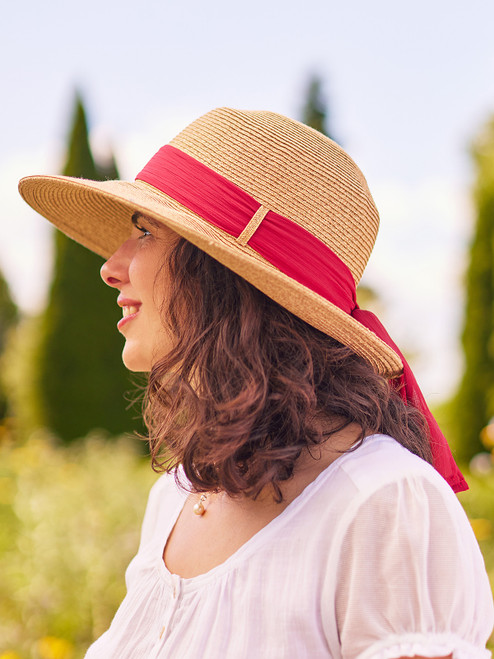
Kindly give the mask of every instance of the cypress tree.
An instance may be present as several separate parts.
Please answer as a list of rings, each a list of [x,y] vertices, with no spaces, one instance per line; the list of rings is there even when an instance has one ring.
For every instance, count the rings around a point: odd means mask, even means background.
[[[330,132],[328,128],[329,118],[329,113],[328,104],[324,96],[322,86],[322,81],[318,75],[312,75],[309,79],[307,86],[306,96],[303,107],[301,121],[307,125],[315,129],[334,140],[335,139]]]
[[[6,345],[8,334],[11,328],[15,326],[18,320],[18,309],[11,296],[9,287],[2,273],[0,271],[0,356],[3,355]],[[8,414],[8,393],[2,378],[0,380],[0,422]]]
[[[476,213],[476,223],[469,254],[469,263],[466,275],[466,302],[462,340],[465,364],[463,376],[454,402],[452,415],[453,419],[452,429],[456,436],[457,455],[460,459],[467,460],[480,451],[485,450],[480,440],[480,433],[494,414],[494,193],[494,118],[487,125],[472,149],[476,178],[473,191],[473,196]]]
[[[18,309],[11,296],[9,286],[2,273],[0,271],[0,355],[4,350],[8,331],[15,325],[18,319]]]
[[[51,429],[66,443],[80,437],[95,428],[102,428],[114,434],[132,429],[135,413],[126,410],[125,392],[130,388],[129,378],[121,360],[122,343],[115,326],[120,316],[116,303],[116,291],[109,289],[101,280],[99,273],[102,262],[100,258],[56,230],[54,274],[48,302],[41,324],[41,339],[39,353],[38,374],[40,406],[44,414],[44,424]],[[108,166],[103,172],[94,161],[89,144],[86,116],[81,99],[77,95],[70,134],[64,175],[100,180],[107,178]],[[114,178],[119,177],[115,167]]]

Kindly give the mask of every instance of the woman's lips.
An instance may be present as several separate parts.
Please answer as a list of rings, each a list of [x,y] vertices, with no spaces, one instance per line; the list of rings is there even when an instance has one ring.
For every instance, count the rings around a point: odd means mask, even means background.
[[[121,328],[136,317],[139,312],[139,309],[141,305],[136,303],[132,304],[119,304],[122,308],[123,317],[117,324],[118,331],[122,329]]]

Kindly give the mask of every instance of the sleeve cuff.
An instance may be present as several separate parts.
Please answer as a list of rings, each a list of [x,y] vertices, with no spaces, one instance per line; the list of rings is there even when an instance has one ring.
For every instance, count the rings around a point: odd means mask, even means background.
[[[357,655],[356,659],[397,659],[401,657],[409,657],[420,656],[432,658],[446,656],[452,654],[454,659],[491,659],[491,652],[485,648],[474,644],[452,633],[420,633],[416,634],[396,635],[374,643],[368,648]]]

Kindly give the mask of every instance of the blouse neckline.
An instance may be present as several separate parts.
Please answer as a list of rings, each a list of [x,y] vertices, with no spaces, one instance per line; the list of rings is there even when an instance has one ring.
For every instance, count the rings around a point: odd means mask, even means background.
[[[210,580],[218,577],[234,569],[235,565],[241,562],[254,552],[272,535],[282,526],[290,520],[304,504],[311,495],[318,490],[327,479],[340,465],[348,455],[347,450],[320,472],[314,480],[307,484],[300,494],[293,499],[283,511],[258,531],[224,561],[204,573],[188,578],[170,572],[163,559],[164,549],[172,531],[185,504],[188,492],[184,490],[179,490],[174,512],[166,530],[164,541],[158,545],[158,556],[159,570],[163,579],[175,590],[179,584],[181,591],[192,591]],[[360,446],[367,442],[371,437],[377,437],[373,435],[364,438]],[[388,439],[385,435],[379,436]]]

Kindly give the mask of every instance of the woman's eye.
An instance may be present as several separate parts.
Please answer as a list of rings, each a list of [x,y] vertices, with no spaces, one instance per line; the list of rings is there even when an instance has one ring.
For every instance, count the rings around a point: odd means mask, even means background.
[[[150,231],[149,231],[144,227],[136,223],[134,225],[142,234],[143,235],[138,238],[143,238],[151,235]]]

